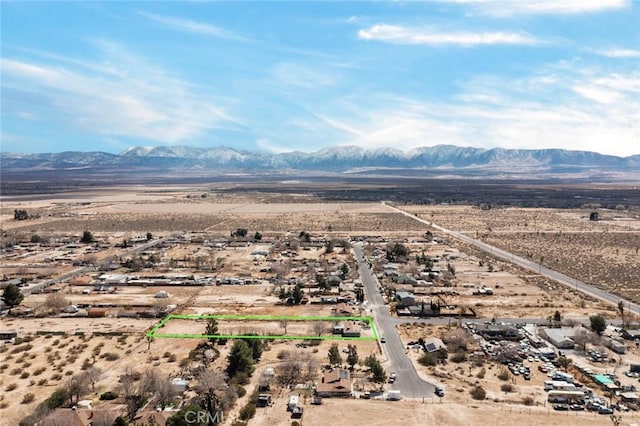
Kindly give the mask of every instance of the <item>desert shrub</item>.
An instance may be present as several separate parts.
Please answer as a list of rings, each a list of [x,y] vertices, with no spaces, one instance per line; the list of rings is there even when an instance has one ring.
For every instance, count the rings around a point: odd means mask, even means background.
[[[25,371],[21,373],[20,377],[21,379],[25,379],[29,377],[30,375],[30,373],[26,371]]]
[[[119,355],[116,353],[108,353],[107,355],[106,353],[105,359],[108,361],[115,361],[119,359]]]
[[[5,363],[5,364],[0,365],[0,372],[2,372],[7,369],[8,369],[9,365]]]
[[[510,375],[508,370],[504,368],[503,368],[497,376],[500,380],[505,381],[509,380]]]
[[[504,392],[507,393],[514,392],[515,388],[512,384],[503,384],[500,389]]]
[[[282,350],[278,352],[277,357],[279,360],[283,360],[289,358],[290,354],[291,353],[287,350]]]
[[[175,362],[177,358],[175,354],[170,354],[168,358],[167,357],[167,362]]]
[[[28,393],[23,396],[21,403],[22,404],[28,404],[34,401],[35,399],[35,395],[32,393]]]
[[[51,376],[51,380],[60,380],[62,377],[62,375],[58,373],[56,373]]]
[[[467,355],[465,352],[459,351],[457,352],[456,352],[451,356],[450,360],[455,363],[461,363],[466,361],[467,359]]]
[[[237,387],[237,394],[240,399],[246,395],[246,390],[242,387]]]
[[[473,359],[473,366],[476,367],[483,367],[485,363],[485,362],[484,358],[478,357],[477,357]]]
[[[20,368],[15,368],[11,370],[10,375],[18,375],[22,373],[22,369]]]
[[[473,399],[478,400],[484,400],[486,397],[486,391],[480,386],[475,386],[470,392],[471,395]]]
[[[99,400],[113,400],[117,398],[118,396],[115,392],[109,391],[102,393],[99,398],[101,399]]]
[[[482,379],[484,378],[486,373],[486,369],[484,368],[482,368],[476,375],[477,378]]]
[[[437,363],[437,357],[432,353],[425,352],[418,360],[419,363],[424,366],[435,366]]]
[[[1,402],[0,405],[0,409],[4,409],[8,407],[10,405],[6,402]]]
[[[40,379],[37,383],[38,386],[45,386],[47,383],[47,379]]]
[[[526,406],[530,406],[534,405],[534,400],[532,397],[528,396],[522,399],[522,403]]]
[[[190,361],[189,358],[184,358],[179,362],[179,366],[183,368],[187,367],[188,366]]]
[[[17,384],[16,383],[12,383],[8,385],[5,390],[8,392],[15,390],[17,388]]]
[[[54,409],[60,407],[65,403],[68,398],[68,394],[64,390],[58,389],[52,393],[50,397],[45,400],[44,404],[50,409]]]
[[[75,373],[71,370],[67,370],[65,373],[66,376],[70,376],[74,374]]]
[[[240,419],[245,421],[250,419],[254,416],[256,412],[256,408],[255,404],[251,403],[247,403],[240,411]]]

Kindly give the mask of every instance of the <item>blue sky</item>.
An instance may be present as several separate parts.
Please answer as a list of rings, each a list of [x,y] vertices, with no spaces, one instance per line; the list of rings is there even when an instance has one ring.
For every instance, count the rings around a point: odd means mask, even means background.
[[[156,2],[1,2],[1,150],[9,152],[54,152],[68,150],[119,152],[130,146],[185,145],[203,147],[221,146],[275,152],[298,150],[312,151],[333,145],[356,145],[369,148],[393,147],[403,149],[444,144],[481,147],[582,149],[617,155],[640,154],[640,4],[632,0],[433,0],[427,1]]]

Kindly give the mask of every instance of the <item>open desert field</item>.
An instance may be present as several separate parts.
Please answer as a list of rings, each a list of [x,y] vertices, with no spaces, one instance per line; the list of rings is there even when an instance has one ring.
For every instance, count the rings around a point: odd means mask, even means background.
[[[600,211],[600,221],[589,221],[590,209],[563,210],[547,209],[502,208],[486,210],[471,206],[408,206],[407,210],[425,219],[449,229],[457,230],[523,257],[531,259],[546,266],[583,281],[588,282],[636,302],[640,301],[640,295],[637,286],[640,275],[640,213],[636,210],[610,210]]]

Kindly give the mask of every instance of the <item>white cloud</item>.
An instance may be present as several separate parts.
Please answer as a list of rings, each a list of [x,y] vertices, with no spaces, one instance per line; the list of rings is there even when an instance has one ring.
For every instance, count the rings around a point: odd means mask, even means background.
[[[202,134],[208,129],[237,126],[233,119],[219,106],[213,96],[203,94],[201,89],[170,75],[157,66],[150,64],[125,52],[116,45],[109,43],[97,44],[106,53],[105,64],[99,63],[89,66],[82,65],[72,68],[64,62],[53,65],[35,63],[2,57],[0,68],[3,77],[2,88],[11,88],[18,95],[37,99],[38,104],[53,111],[51,117],[40,118],[69,123],[87,133],[141,138],[166,143],[178,143]]]
[[[607,49],[589,49],[590,51],[595,53],[599,55],[611,58],[640,58],[640,50],[629,49],[623,48],[611,48]]]
[[[191,20],[182,18],[163,16],[141,11],[139,14],[144,17],[155,22],[162,24],[175,30],[191,33],[199,34],[223,38],[233,40],[245,40],[245,38],[234,33],[216,26],[206,23]]]
[[[509,0],[432,0],[430,1],[441,3],[449,3],[471,5],[481,13],[497,16],[527,15],[546,14],[578,14],[602,12],[627,8],[632,5],[632,0],[527,0],[523,1]]]
[[[363,40],[384,42],[396,44],[418,45],[420,44],[436,46],[441,45],[456,45],[467,47],[482,45],[509,44],[524,45],[534,45],[541,42],[530,35],[505,32],[442,32],[436,31],[426,28],[414,28],[405,26],[382,24],[377,24],[365,29],[359,30],[358,37]]]
[[[520,148],[561,148],[575,150],[586,150],[622,156],[640,153],[640,73],[621,75],[587,69],[561,74],[553,67],[522,79],[477,78],[465,85],[453,101],[439,103],[372,93],[367,103],[354,104],[341,110],[324,112],[330,122],[339,122],[338,128],[351,129],[343,133],[343,142],[369,148],[393,147],[403,149],[446,144],[461,146]],[[362,105],[385,105],[367,109]]]

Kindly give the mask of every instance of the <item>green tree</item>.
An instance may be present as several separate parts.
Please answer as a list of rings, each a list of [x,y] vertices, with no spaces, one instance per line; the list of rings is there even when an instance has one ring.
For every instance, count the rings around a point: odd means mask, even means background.
[[[167,419],[166,426],[207,426],[209,423],[209,417],[206,410],[195,404],[191,404],[182,408],[174,415]]]
[[[605,318],[601,315],[595,315],[590,317],[590,323],[592,331],[596,332],[600,336],[604,331],[606,329],[607,325]]]
[[[562,320],[562,316],[560,312],[557,310],[556,310],[553,317],[553,321],[557,324],[560,324]]]
[[[278,297],[280,301],[284,302],[289,296],[289,295],[286,289],[282,286],[280,289],[278,293]]]
[[[14,220],[25,220],[29,218],[28,212],[25,210],[21,210],[18,209],[14,210]]]
[[[114,424],[114,426],[128,426],[128,422],[121,416],[119,416],[115,419]]]
[[[561,356],[559,356],[557,360],[558,366],[560,367],[566,372],[569,366],[570,364],[571,366],[572,361],[571,359],[563,355]]]
[[[343,281],[344,280],[346,279],[349,272],[349,266],[345,263],[343,263],[340,268],[340,277]]]
[[[151,241],[153,238],[153,236],[151,232],[147,232],[146,235],[146,237],[147,241]]]
[[[337,365],[342,364],[342,358],[337,344],[333,343],[335,344],[332,344],[329,350],[328,355],[329,361],[331,365]]]
[[[83,235],[80,241],[83,243],[90,243],[94,242],[94,238],[93,234],[89,231],[85,231],[84,230]]]
[[[618,309],[620,313],[622,324],[624,329],[625,322],[625,318],[624,301],[620,300],[618,304]]]
[[[218,324],[216,319],[214,318],[208,318],[207,323],[205,331],[205,335],[211,336],[214,335],[218,335]],[[218,339],[214,337],[208,337],[208,339],[211,343],[215,343]]]
[[[349,364],[351,369],[353,369],[354,365],[358,363],[358,359],[359,359],[356,346],[354,345],[349,344],[348,347],[347,363]]]
[[[409,249],[401,243],[395,242],[397,243],[391,243],[387,244],[386,249],[386,254],[387,260],[391,262],[406,261],[409,254]]]
[[[332,288],[331,287],[324,275],[317,273],[316,272],[315,279],[315,280],[318,284],[319,289],[324,290],[329,290]]]
[[[231,234],[233,235],[231,236],[242,238],[246,237],[248,230],[245,228],[239,228]]]
[[[10,308],[17,306],[21,304],[24,298],[24,296],[18,286],[14,284],[9,284],[3,291],[2,299],[5,304]]]
[[[334,242],[331,240],[330,240],[326,243],[325,248],[325,253],[332,253],[334,250]]]
[[[293,289],[291,293],[291,296],[294,300],[294,304],[299,304],[301,301],[304,295],[302,288],[299,284],[296,284]]]
[[[372,378],[374,382],[381,385],[387,381],[387,375],[385,371],[380,362],[376,360],[377,361],[373,364],[371,368]]]
[[[252,358],[256,361],[261,358],[262,353],[264,348],[264,343],[262,339],[256,338],[252,338],[248,339],[244,339],[250,348],[252,352]],[[249,333],[246,335],[253,335],[258,336],[254,333]]]
[[[253,238],[254,240],[259,241],[261,240],[263,236],[262,235],[260,232],[256,231]]]
[[[254,368],[253,363],[254,365],[253,351],[246,341],[242,340],[236,340],[233,345],[228,356],[228,365],[226,371],[230,379],[239,374],[243,373],[249,375],[253,372]]]

